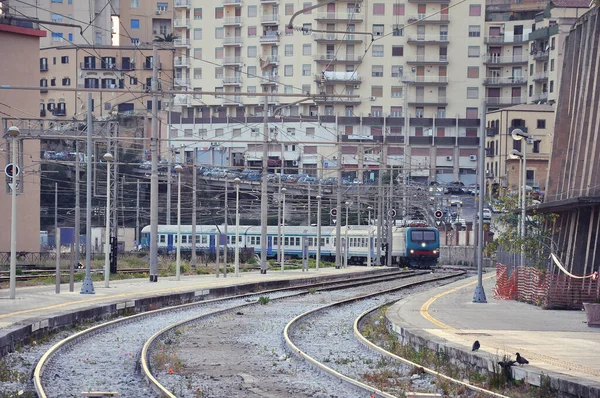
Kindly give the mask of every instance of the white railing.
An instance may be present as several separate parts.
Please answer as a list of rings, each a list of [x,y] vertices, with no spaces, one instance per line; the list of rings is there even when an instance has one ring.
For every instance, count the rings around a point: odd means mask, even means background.
[[[413,41],[434,42],[448,42],[449,40],[449,36],[445,34],[443,35],[428,35],[419,34],[415,35],[409,35],[408,37],[408,41]]]
[[[237,36],[235,37],[225,37],[223,40],[223,44],[226,45],[241,45],[242,43],[242,37],[237,37]]]
[[[175,0],[174,5],[176,7],[190,7],[190,0]]]
[[[222,64],[241,64],[242,62],[242,58],[240,57],[225,57],[222,62],[224,63]]]
[[[336,54],[316,54],[315,56],[317,60],[329,61],[352,62],[360,62],[362,58],[361,56],[346,55]]]
[[[444,55],[433,56],[415,55],[417,56],[406,57],[407,62],[429,63],[448,62],[448,57]]]
[[[274,35],[269,35],[261,36],[259,39],[260,43],[276,43],[280,41],[279,33]]]
[[[190,66],[190,59],[188,58],[176,57],[174,61],[174,65],[177,67],[178,66]]]
[[[232,25],[241,24],[242,22],[242,17],[236,16],[234,17],[228,17],[224,18],[223,23],[223,25]]]
[[[542,72],[538,73],[535,73],[532,78],[534,79],[532,80],[538,80],[547,79],[548,77],[548,73],[546,72]]]
[[[223,84],[229,85],[234,84],[241,84],[242,82],[242,78],[240,77],[225,77],[223,80]]]
[[[527,83],[527,81],[526,77],[521,77],[523,76],[517,77],[512,76],[508,77],[499,77],[496,76],[492,77],[488,77],[484,79],[484,84],[523,84]]]
[[[489,105],[514,105],[527,103],[527,99],[523,97],[486,97],[486,103]]]
[[[189,27],[190,25],[190,20],[188,19],[175,19],[173,23],[174,23],[174,27]]]
[[[175,85],[182,86],[189,86],[190,84],[190,79],[188,78],[175,78]]]
[[[266,14],[261,16],[261,21],[262,23],[271,22],[278,22],[279,20],[279,15],[275,14]]]
[[[486,55],[484,62],[489,63],[526,63],[528,60],[526,56],[524,55],[502,56],[496,55],[488,55],[487,57]]]
[[[415,76],[414,78],[414,82],[417,83],[448,83],[448,77],[446,76]]]
[[[353,41],[357,40],[362,41],[362,39],[358,36],[352,33],[345,33],[347,34],[341,33],[338,34],[334,33],[321,33],[319,34],[314,34],[313,36],[315,40],[320,40],[343,41]]]
[[[548,100],[548,92],[542,92],[544,93],[539,93],[532,96],[532,101]]]
[[[334,13],[324,12],[320,12],[315,14],[315,19],[319,19],[340,20],[363,20],[365,16],[361,13],[357,12],[345,12],[347,13],[342,12]]]
[[[173,43],[175,47],[189,46],[190,45],[190,41],[186,38],[182,38],[184,39],[175,39]]]
[[[431,16],[427,17],[428,14],[416,14],[408,16],[408,20],[411,21],[419,21],[423,20],[428,21],[449,21],[449,15],[447,14],[438,14]]]

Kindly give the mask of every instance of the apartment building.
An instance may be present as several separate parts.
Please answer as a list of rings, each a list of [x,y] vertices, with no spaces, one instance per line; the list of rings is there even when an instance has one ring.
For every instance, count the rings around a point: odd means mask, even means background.
[[[40,183],[39,164],[40,140],[30,137],[28,127],[21,119],[31,117],[37,110],[39,95],[36,91],[26,90],[0,90],[0,112],[2,135],[0,142],[0,156],[5,164],[11,163],[12,140],[6,136],[6,129],[11,126],[17,126],[21,131],[19,138],[19,158],[18,162],[21,167],[21,178],[17,179],[19,186],[17,212],[17,251],[39,252],[40,248],[39,238],[40,220],[38,209],[40,205]],[[11,54],[0,58],[0,84],[10,86],[28,86],[41,75],[36,65],[39,58],[39,41],[46,33],[30,22],[10,21],[0,17],[0,54]],[[11,209],[12,201],[8,185],[9,180],[7,177],[0,193],[0,219],[3,220],[4,230],[0,235],[0,252],[10,252],[11,234],[7,231],[11,221]]]
[[[515,149],[522,153],[526,151],[526,184],[545,192],[549,159],[553,140],[555,111],[554,106],[547,104],[523,104],[492,111],[487,114],[486,142],[485,155],[486,180],[489,185],[497,184],[501,187],[517,192],[520,186],[521,177],[521,160],[510,157],[511,150]],[[520,141],[512,139],[511,132],[517,128],[530,135],[531,139],[527,141]]]
[[[123,113],[141,113],[145,115],[151,104],[151,96],[128,91],[150,90],[153,64],[153,49],[149,46],[129,46],[64,46],[47,48],[40,50],[39,66],[40,74],[40,92],[39,113],[40,117],[56,120],[85,120],[87,113],[87,88],[100,89],[119,89],[119,92],[93,92],[93,113],[95,117],[105,117]],[[162,89],[170,89],[173,85],[173,52],[170,43],[164,43],[159,50],[159,81]],[[72,90],[74,88],[83,90]]]
[[[185,144],[189,151],[193,151],[193,141],[185,138],[206,139],[197,146],[225,148],[231,165],[258,161],[263,134],[264,97],[250,93],[266,93],[270,159],[283,161],[284,167],[315,173],[319,169],[342,166],[346,174],[361,177],[357,170],[367,170],[383,164],[409,168],[413,180],[475,183],[479,124],[485,92],[481,89],[481,79],[484,75],[482,31],[485,27],[485,2],[474,0],[452,6],[448,3],[428,0],[393,4],[382,2],[344,2],[308,9],[318,3],[298,2],[221,0],[199,3],[175,0],[175,33],[181,38],[173,44],[179,49],[175,59],[176,77],[193,90],[224,92],[216,96],[196,94],[176,96],[175,103],[184,106],[181,115],[175,117],[171,137],[173,145]],[[343,144],[340,152],[330,143],[340,140]],[[294,17],[292,28],[288,26],[293,15],[304,8],[308,10]]]
[[[142,0],[124,0],[120,1],[98,0],[87,1],[71,0],[38,0],[34,2],[25,2],[14,0],[5,1],[9,13],[15,16],[25,16],[45,21],[76,25],[72,27],[48,24],[42,24],[41,28],[47,30],[47,36],[40,41],[40,48],[75,45],[96,45],[100,46],[119,45],[133,45],[149,43],[158,35],[167,35],[172,34],[173,0],[152,1]]]

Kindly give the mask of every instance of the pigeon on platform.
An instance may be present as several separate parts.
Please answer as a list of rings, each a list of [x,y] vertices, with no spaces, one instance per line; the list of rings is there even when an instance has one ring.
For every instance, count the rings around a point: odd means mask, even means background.
[[[477,340],[473,343],[472,347],[472,351],[476,351],[480,348],[480,344],[478,340]]]
[[[529,361],[523,357],[517,352],[516,355],[516,362],[521,365],[528,364],[529,364]]]

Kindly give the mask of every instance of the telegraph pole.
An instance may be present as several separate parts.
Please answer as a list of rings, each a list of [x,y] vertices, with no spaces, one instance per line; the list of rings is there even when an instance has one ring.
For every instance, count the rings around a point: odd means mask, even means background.
[[[95,293],[91,276],[91,234],[92,212],[92,150],[93,120],[92,116],[93,106],[92,93],[88,93],[87,104],[87,139],[86,186],[86,248],[85,252],[86,256],[86,273],[81,290],[80,294],[93,294]]]
[[[150,282],[158,282],[157,270],[158,260],[158,166],[158,83],[158,49],[155,44],[153,47],[153,56],[152,60],[153,72],[151,85],[152,95],[152,118],[151,131],[152,129],[151,148],[152,163],[151,170],[151,200],[150,207],[151,229],[149,247],[150,245]]]
[[[383,177],[382,162],[384,158],[385,152],[385,144],[386,143],[382,144],[381,153],[379,164],[378,183],[377,208],[377,236],[375,241],[376,247],[376,254],[375,265],[380,267],[381,263],[381,254],[382,236],[383,202]]]
[[[197,198],[196,194],[197,186],[197,169],[196,165],[197,153],[197,148],[194,148],[193,168],[193,172],[192,194],[192,242],[191,265],[195,269],[197,264],[196,247],[196,221],[197,213],[196,215]]]
[[[261,274],[266,274],[267,270],[267,237],[268,207],[268,193],[267,189],[268,175],[268,152],[269,138],[268,115],[268,102],[269,96],[264,96],[263,115],[263,128],[264,132],[263,137],[263,148],[262,171],[261,198]]]
[[[172,190],[172,181],[171,170],[173,162],[172,151],[169,139],[167,160],[168,164],[167,181],[167,203],[166,208],[167,206],[166,217],[166,225],[171,225],[171,210],[172,202],[171,204]],[[170,124],[168,129],[170,132]]]
[[[479,142],[478,177],[479,188],[478,203],[478,213],[479,215],[477,232],[478,236],[477,255],[478,277],[477,284],[472,301],[476,303],[487,303],[485,292],[482,283],[483,259],[484,237],[483,218],[483,213],[485,194],[485,147],[485,134],[487,105],[484,100],[482,103],[482,114],[480,123]],[[523,140],[523,145],[527,145],[526,139]],[[527,150],[524,146],[523,154]],[[525,163],[522,168],[525,169]],[[525,189],[522,194],[525,195]],[[522,185],[525,186],[525,181]]]
[[[336,207],[337,211],[336,218],[336,256],[335,265],[336,269],[340,269],[342,264],[341,249],[341,217],[342,195],[342,150],[340,133],[338,133],[337,138],[337,160],[338,164],[337,175],[337,188]]]
[[[136,227],[135,238],[138,246],[141,244],[140,239],[140,224],[139,226],[140,218],[140,184],[139,179],[137,179],[136,188],[137,186],[136,199]],[[137,250],[137,246],[135,249]]]
[[[79,267],[80,257],[80,246],[79,242],[80,232],[80,172],[79,158],[80,156],[79,149],[79,141],[75,141],[76,149],[76,158],[75,162],[76,182],[75,187],[76,191],[75,204],[75,229],[74,233],[75,237],[75,264],[77,268]],[[74,283],[73,279],[70,279],[70,286],[69,291],[72,292],[74,291]],[[71,271],[71,277],[74,275]]]
[[[227,247],[228,225],[228,180],[226,177],[225,184],[225,193],[224,214],[224,233],[226,237],[225,243],[224,246],[224,259],[225,267],[227,264]]]

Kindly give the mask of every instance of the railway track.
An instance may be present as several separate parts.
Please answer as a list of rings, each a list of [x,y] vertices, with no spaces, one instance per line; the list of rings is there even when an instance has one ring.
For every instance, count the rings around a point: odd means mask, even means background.
[[[34,371],[34,385],[39,397],[58,397],[68,395],[78,396],[85,391],[110,391],[114,388],[123,396],[138,396],[148,394],[148,387],[138,372],[140,368],[142,347],[152,335],[168,326],[193,318],[201,317],[219,310],[234,310],[251,302],[258,302],[260,297],[267,295],[272,299],[289,296],[304,296],[314,289],[340,289],[351,286],[368,285],[382,281],[389,283],[401,277],[409,277],[419,273],[411,271],[397,271],[378,276],[370,276],[355,278],[342,283],[322,283],[290,289],[285,289],[182,305],[144,313],[104,323],[73,335],[55,345],[41,357]]]

